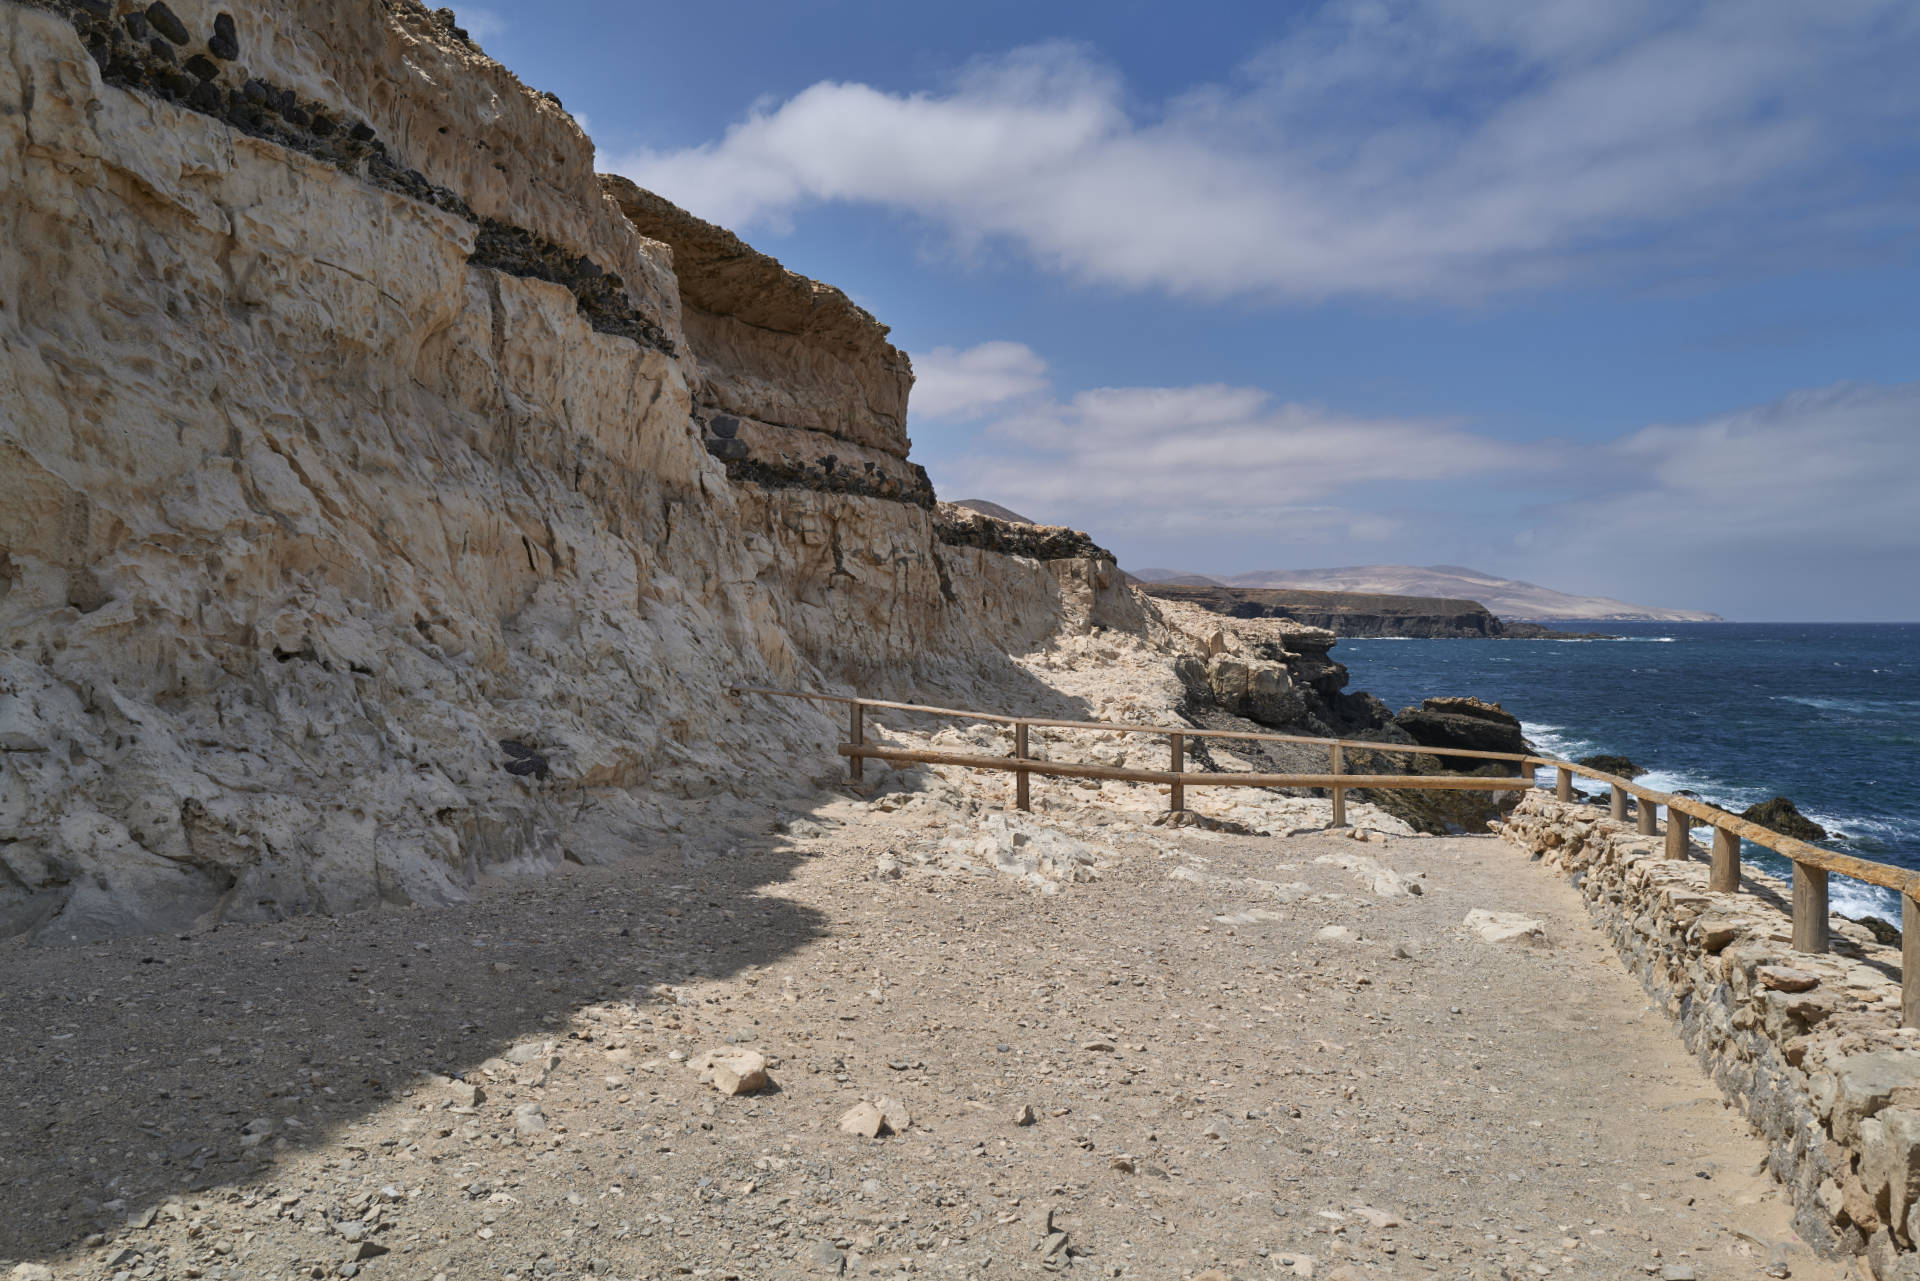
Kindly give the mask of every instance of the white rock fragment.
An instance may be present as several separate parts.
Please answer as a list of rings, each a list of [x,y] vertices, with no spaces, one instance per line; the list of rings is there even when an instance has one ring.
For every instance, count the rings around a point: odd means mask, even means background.
[[[845,1113],[838,1122],[840,1131],[846,1134],[867,1138],[879,1137],[886,1124],[883,1114],[873,1103],[863,1101]]]
[[[1318,864],[1339,867],[1350,872],[1364,889],[1379,898],[1400,898],[1424,894],[1423,873],[1405,875],[1382,864],[1378,860],[1362,855],[1334,854],[1318,856],[1314,861]]]
[[[769,1086],[766,1056],[759,1051],[742,1047],[724,1047],[708,1050],[688,1061],[690,1066],[696,1071],[701,1082],[711,1085],[721,1093],[732,1096],[754,1093]]]
[[[1488,944],[1534,946],[1547,942],[1543,922],[1516,913],[1491,911],[1484,909],[1473,909],[1464,918],[1463,927]]]
[[[874,1105],[881,1114],[886,1131],[897,1134],[904,1133],[911,1125],[911,1113],[905,1104],[888,1096],[883,1096],[874,1101]]]

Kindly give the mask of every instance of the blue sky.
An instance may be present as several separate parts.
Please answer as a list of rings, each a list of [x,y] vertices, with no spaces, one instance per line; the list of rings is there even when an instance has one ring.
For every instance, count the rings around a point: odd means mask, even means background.
[[[584,119],[604,168],[624,173],[866,304],[915,358],[914,449],[945,498],[982,497],[1091,532],[1128,563],[1221,572],[1378,563],[1460,563],[1569,590],[1755,618],[1920,619],[1920,75],[1920,8],[1907,1],[1379,0],[1289,5],[718,3],[668,10],[574,0],[495,3],[458,12],[487,50]]]

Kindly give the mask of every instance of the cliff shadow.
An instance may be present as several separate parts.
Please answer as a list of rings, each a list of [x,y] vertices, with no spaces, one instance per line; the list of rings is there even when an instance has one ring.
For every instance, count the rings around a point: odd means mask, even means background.
[[[274,1183],[276,1155],[345,1141],[344,1130],[413,1089],[423,1073],[462,1075],[529,1038],[566,1039],[576,1010],[599,1003],[674,1004],[673,986],[733,977],[820,938],[829,924],[818,910],[766,892],[810,855],[770,829],[778,814],[719,797],[710,822],[683,824],[690,835],[653,840],[617,865],[589,868],[567,863],[542,880],[483,884],[468,903],[430,908],[386,907],[345,915],[228,926],[197,935],[121,938],[73,947],[32,947],[13,939],[0,951],[0,1260],[38,1259],[62,1251],[169,1200]],[[273,1122],[264,1141],[246,1133],[261,1119]]]

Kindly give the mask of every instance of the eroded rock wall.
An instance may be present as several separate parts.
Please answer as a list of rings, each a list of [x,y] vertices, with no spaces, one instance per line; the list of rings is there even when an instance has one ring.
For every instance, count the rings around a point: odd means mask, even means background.
[[[727,464],[730,476],[768,486],[875,495],[931,506],[934,494],[924,471],[908,461],[907,404],[913,378],[909,359],[887,341],[887,328],[835,287],[799,276],[721,227],[706,222],[620,176],[602,175],[603,188],[640,233],[669,247],[679,293],[683,322],[696,354],[695,406],[710,452]]]
[[[740,681],[815,687],[887,674],[890,692],[973,688],[986,703],[1010,648],[1139,609],[1107,561],[1042,561],[941,544],[926,502],[736,477],[708,449],[699,397],[742,357],[744,339],[705,363],[683,320],[671,249],[638,233],[591,172],[591,146],[554,100],[527,89],[419,4],[368,0],[220,8],[178,0],[176,40],[127,2],[0,3],[0,933],[58,940],[460,896],[484,872],[533,874],[563,859],[602,861],[671,834],[687,803],[752,776],[766,792],[804,787],[834,727],[809,707],[735,704],[724,692]],[[789,397],[906,467],[887,397],[862,428],[815,383]],[[775,418],[775,402],[740,390],[737,404]]]

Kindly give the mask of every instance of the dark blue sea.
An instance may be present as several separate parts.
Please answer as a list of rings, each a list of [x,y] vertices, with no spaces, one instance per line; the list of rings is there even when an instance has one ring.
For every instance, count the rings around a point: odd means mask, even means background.
[[[1333,652],[1351,671],[1350,689],[1371,691],[1396,710],[1427,696],[1472,694],[1500,703],[1522,721],[1529,739],[1549,753],[1571,759],[1597,752],[1622,753],[1650,772],[1637,781],[1667,791],[1687,790],[1736,811],[1777,794],[1835,834],[1830,847],[1882,862],[1920,868],[1920,624],[1691,624],[1615,623],[1567,625],[1621,634],[1621,641],[1342,640]],[[1836,878],[1831,889],[1836,911],[1900,918],[1894,894]],[[1749,846],[1746,857],[1781,872],[1787,864]]]

